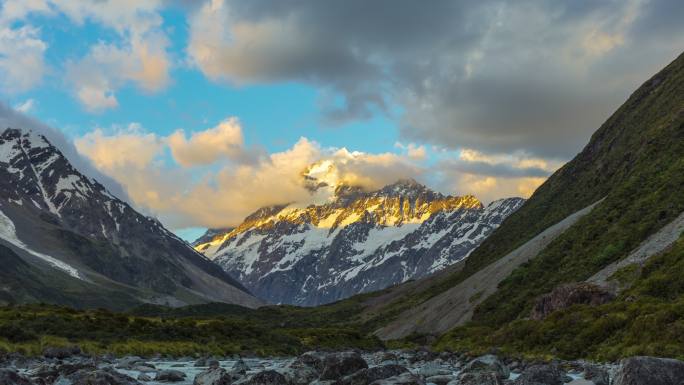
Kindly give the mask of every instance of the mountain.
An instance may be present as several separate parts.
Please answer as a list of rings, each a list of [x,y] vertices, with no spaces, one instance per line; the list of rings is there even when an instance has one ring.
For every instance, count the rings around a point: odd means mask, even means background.
[[[673,311],[684,302],[684,291],[680,285],[683,259],[680,237],[684,228],[684,62],[684,54],[638,88],[628,99],[593,135],[585,148],[541,185],[523,206],[509,217],[461,264],[448,272],[379,294],[364,305],[378,336],[389,339],[426,334],[439,335],[449,331],[440,341],[442,349],[486,349],[492,346],[507,346],[518,352],[550,353],[572,357],[594,349],[608,359],[626,351],[636,354],[648,354],[650,348],[665,345],[678,338],[669,334],[641,333],[645,330],[675,330],[681,326],[681,314]],[[576,293],[588,284],[596,284],[591,290],[603,290],[616,297],[610,303],[594,307],[580,295],[575,298],[557,298],[564,293]],[[548,308],[549,301],[556,306],[546,319],[530,319],[533,308]]]
[[[156,220],[136,212],[131,206],[112,195],[99,183],[76,170],[65,156],[42,135],[30,130],[7,128],[0,135],[0,257],[7,268],[1,273],[0,302],[52,302],[80,307],[101,306],[118,309],[144,303],[155,303],[175,306],[216,301],[234,303],[252,307],[262,303],[246,291],[243,286],[164,227]]]
[[[426,276],[463,259],[507,217],[525,201],[519,197],[496,201],[485,207],[473,196],[445,196],[411,180],[403,180],[370,193],[343,184],[319,183],[309,176],[310,190],[327,197],[327,202],[303,207],[293,204],[262,208],[249,216],[237,228],[218,234],[213,229],[202,238],[211,241],[195,244],[196,249],[217,263],[254,293],[270,302],[311,306],[332,302],[360,293],[378,290],[406,281]]]

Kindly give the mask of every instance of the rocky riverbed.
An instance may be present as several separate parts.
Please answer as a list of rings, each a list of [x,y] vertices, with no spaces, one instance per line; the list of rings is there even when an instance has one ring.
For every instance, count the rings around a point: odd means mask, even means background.
[[[0,385],[153,385],[164,384],[191,385],[457,385],[651,385],[676,385],[684,383],[684,361],[646,357],[634,357],[615,364],[597,364],[579,361],[530,362],[500,358],[494,355],[471,357],[449,353],[435,353],[425,350],[386,351],[373,353],[347,352],[309,352],[297,357],[283,358],[221,358],[183,359],[145,358],[129,356],[120,358],[106,356],[92,357],[82,355],[79,348],[47,349],[42,358],[27,358],[14,353],[0,358]]]

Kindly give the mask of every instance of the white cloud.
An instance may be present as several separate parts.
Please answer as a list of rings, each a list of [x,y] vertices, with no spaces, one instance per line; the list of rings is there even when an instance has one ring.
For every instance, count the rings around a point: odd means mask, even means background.
[[[176,229],[194,226],[219,227],[236,224],[259,207],[290,202],[308,203],[328,198],[326,194],[312,194],[303,175],[311,165],[328,161],[335,169],[324,179],[330,183],[344,182],[370,189],[378,188],[402,178],[419,176],[424,170],[407,155],[388,153],[375,154],[350,151],[344,148],[324,148],[314,141],[302,138],[290,148],[284,151],[253,157],[241,155],[235,159],[234,154],[254,151],[245,148],[237,120],[230,117],[215,127],[187,136],[177,133],[165,138],[136,128],[116,131],[108,134],[100,128],[76,140],[77,149],[95,164],[97,168],[122,183],[135,204],[156,214],[168,225]],[[232,160],[216,168],[192,168],[224,157]],[[172,154],[177,163],[165,161],[167,152]],[[207,157],[198,156],[202,149],[207,149]]]
[[[89,110],[97,111],[118,106],[115,92],[130,81],[146,92],[155,92],[168,85],[171,60],[167,52],[168,42],[160,12],[165,3],[159,0],[4,0],[0,13],[0,85],[5,93],[26,91],[39,84],[47,69],[44,56],[48,44],[42,40],[40,29],[30,24],[29,15],[38,13],[48,16],[63,14],[71,21],[80,25],[89,20],[116,32],[117,37],[110,41],[100,41],[92,46],[84,57],[66,62],[66,77],[79,101]],[[13,26],[16,21],[22,22],[17,27]]]
[[[144,38],[135,37],[120,46],[101,42],[91,47],[89,53],[84,57],[76,61],[67,64],[67,80],[71,83],[80,102],[90,111],[98,111],[119,106],[114,92],[128,81],[134,82],[142,89],[149,92],[155,92],[165,87],[169,80],[168,73],[170,63],[165,50],[168,43],[164,34],[152,34]]]
[[[22,113],[26,114],[32,111],[35,107],[36,103],[34,99],[29,98],[23,102],[18,104],[14,106],[14,109]]]
[[[208,164],[213,163],[220,159],[225,158],[229,159],[240,157],[243,153],[244,142],[242,133],[242,129],[237,118],[232,117],[223,121],[215,127],[201,132],[193,133],[188,140],[183,130],[179,130],[172,134],[168,139],[168,143],[174,158],[180,164],[184,166],[190,166]]]
[[[14,28],[0,22],[0,86],[5,93],[16,93],[26,91],[40,83],[47,69],[44,59],[44,53],[47,48],[47,44],[39,38],[39,29],[26,25]]]

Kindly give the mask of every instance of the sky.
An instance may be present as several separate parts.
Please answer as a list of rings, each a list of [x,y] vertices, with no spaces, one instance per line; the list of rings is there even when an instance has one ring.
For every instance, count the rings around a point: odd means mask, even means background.
[[[317,203],[304,182],[306,171],[324,164],[330,170],[328,179],[374,189],[403,178],[413,178],[444,194],[473,194],[485,203],[508,196],[528,196],[555,170],[579,152],[602,122],[642,83],[684,50],[684,2],[677,0],[563,1],[557,0],[480,0],[476,1],[350,0],[0,0],[0,113],[23,117],[58,132],[72,158],[141,211],[156,217],[187,240],[209,227],[233,226],[259,207],[290,202]]]

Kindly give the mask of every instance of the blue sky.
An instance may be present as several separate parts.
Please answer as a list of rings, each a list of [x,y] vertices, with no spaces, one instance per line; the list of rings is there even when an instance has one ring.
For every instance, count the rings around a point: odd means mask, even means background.
[[[546,177],[580,150],[591,134],[638,85],[677,56],[684,47],[684,5],[676,0],[583,2],[490,0],[473,2],[434,1],[429,7],[422,2],[381,0],[371,3],[355,0],[341,2],[254,0],[163,1],[159,0],[0,0],[0,97],[7,104],[62,131],[75,144],[82,157],[120,184],[131,203],[189,239],[205,228],[234,225],[260,206],[293,201],[316,203],[302,184],[302,176],[313,164],[332,163],[329,179],[373,189],[402,177],[412,177],[446,194],[473,194],[486,203],[506,196],[529,196]]]

